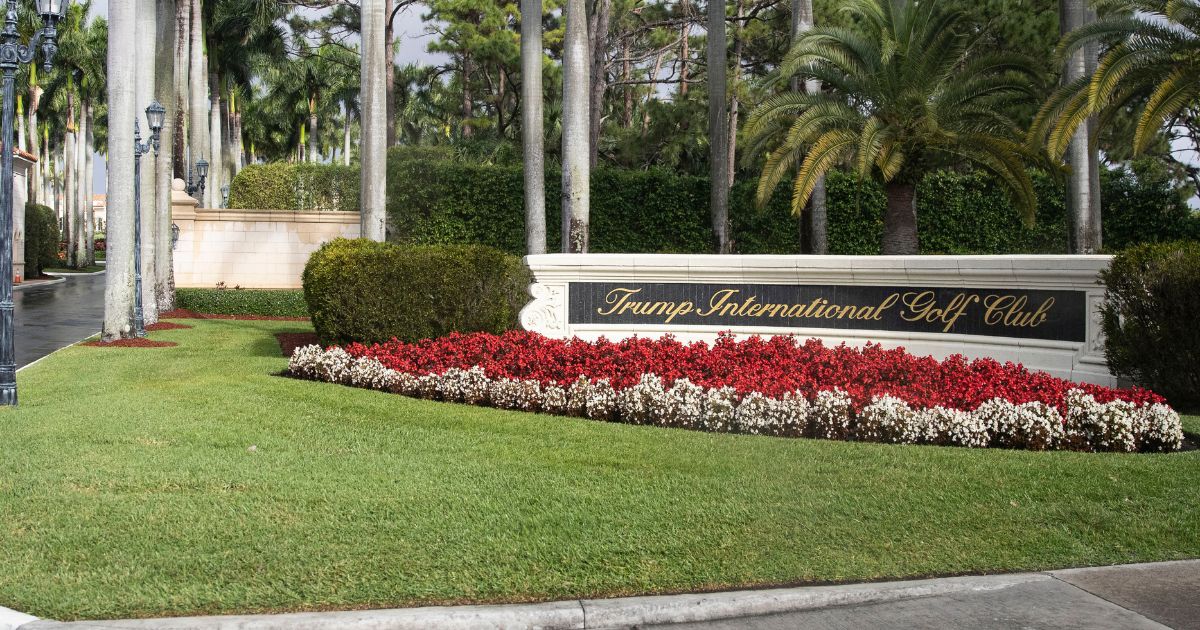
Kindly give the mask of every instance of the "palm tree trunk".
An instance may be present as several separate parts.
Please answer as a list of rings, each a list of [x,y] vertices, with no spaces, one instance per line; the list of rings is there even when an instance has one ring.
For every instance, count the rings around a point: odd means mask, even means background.
[[[1067,205],[1071,223],[1070,253],[1083,254],[1097,253],[1099,244],[1093,240],[1097,230],[1093,225],[1100,219],[1092,214],[1098,205],[1098,196],[1093,188],[1092,169],[1098,165],[1092,154],[1094,143],[1091,136],[1094,119],[1089,119],[1086,123],[1079,126],[1075,132],[1067,149],[1066,158],[1069,169],[1067,192]],[[1084,26],[1087,21],[1087,0],[1060,0],[1060,31],[1065,34]],[[1087,75],[1087,50],[1081,49],[1074,52],[1065,62],[1062,80],[1065,84]]]
[[[88,234],[88,263],[94,265],[96,261],[95,252],[95,237],[96,225],[92,199],[95,189],[95,132],[96,128],[95,109],[89,105],[87,132],[84,138],[84,144],[87,149],[85,153],[84,178],[86,183],[85,212]]]
[[[526,250],[529,255],[545,254],[546,250],[546,229],[544,177],[544,137],[542,67],[543,55],[542,32],[542,0],[522,0],[520,9],[521,17],[521,89],[525,217]]]
[[[174,309],[173,253],[171,240],[172,208],[171,199],[172,195],[174,151],[167,149],[178,147],[182,158],[182,146],[176,139],[176,124],[164,124],[161,139],[162,150],[152,158],[156,161],[155,178],[155,206],[152,213],[155,219],[154,241],[157,254],[154,266],[155,306],[159,313]],[[186,0],[179,2],[175,0],[157,0],[158,10],[155,86],[156,98],[161,104],[176,103],[181,99],[178,90],[180,84],[177,74],[179,51],[176,38],[180,32],[178,25],[179,5],[187,5]],[[176,116],[167,119],[178,122],[182,119]]]
[[[608,39],[611,17],[611,0],[594,0],[589,30],[589,42],[591,50],[591,76],[589,110],[589,164],[593,169],[598,165],[599,144],[602,126],[604,99],[607,88],[607,65]]]
[[[209,124],[210,138],[209,150],[210,156],[210,175],[206,193],[209,200],[209,207],[217,208],[220,204],[221,198],[221,188],[225,182],[224,178],[222,130],[221,119],[221,77],[210,64],[205,63],[210,66],[209,79],[209,112],[210,120]]]
[[[90,128],[92,112],[90,103],[87,98],[81,101],[80,119],[76,151],[77,155],[76,171],[77,193],[76,203],[78,209],[77,213],[81,235],[77,257],[80,267],[85,267],[93,263],[94,257],[94,226],[91,215],[91,194],[87,172],[87,155],[90,150],[87,140],[90,133]]]
[[[75,207],[77,198],[76,186],[75,181],[77,160],[75,123],[74,118],[74,96],[68,92],[67,100],[68,104],[67,127],[64,136],[63,172],[64,176],[63,212],[67,246],[67,261],[69,267],[78,267],[80,263],[78,253],[79,233]]]
[[[42,153],[39,133],[37,110],[40,105],[42,88],[35,83],[30,86],[30,107],[27,115],[28,119],[29,147],[31,154],[39,157],[39,164],[32,170],[30,180],[30,190],[29,199],[35,203],[46,204],[45,197],[43,193],[42,174],[43,165],[41,157]],[[31,68],[31,73],[36,73],[36,70]]]
[[[343,165],[350,166],[351,162],[351,157],[352,139],[351,135],[352,129],[352,119],[350,109],[346,108],[343,125],[343,144],[342,155]]]
[[[708,103],[708,135],[710,139],[710,214],[718,254],[732,253],[732,244],[729,231],[728,199],[729,195],[728,176],[729,155],[728,151],[727,84],[727,43],[725,17],[726,4],[722,1],[710,0],[708,11],[707,35]]]
[[[313,164],[319,161],[317,146],[318,138],[318,133],[317,124],[318,126],[317,114],[315,110],[316,104],[316,96],[313,96],[310,100],[308,122],[308,133],[307,160]]]
[[[15,118],[17,125],[17,149],[28,152],[27,136],[24,100],[24,95],[17,92],[15,104]]]
[[[882,255],[914,255],[918,253],[916,202],[916,189],[914,184],[894,181],[884,185],[887,202],[884,219],[884,231],[882,239]]]
[[[132,336],[133,287],[132,269],[133,259],[133,128],[135,120],[135,75],[136,9],[135,0],[108,0],[109,17],[107,79],[109,127],[108,198],[106,234],[107,239],[105,309],[102,338],[108,341]]]
[[[190,35],[189,52],[190,59],[188,72],[189,82],[189,143],[191,150],[190,160],[193,167],[201,159],[211,163],[209,148],[209,121],[208,74],[204,51],[204,37],[202,17],[202,0],[184,0],[191,3]],[[199,200],[203,206],[208,207],[207,201],[210,197],[206,194],[204,199]],[[206,189],[206,193],[214,187],[210,184]]]
[[[590,221],[589,216],[590,197],[589,122],[589,54],[585,0],[567,0],[564,7],[565,27],[563,46],[562,152],[562,204],[563,220],[562,241],[564,253],[587,253],[589,246]]]
[[[463,138],[469,138],[473,136],[473,128],[471,122],[473,115],[473,101],[470,86],[470,82],[473,72],[472,59],[470,53],[464,49],[462,54],[461,71],[462,95],[462,113],[463,121],[461,134]]]
[[[152,152],[141,157],[140,198],[140,254],[141,299],[143,323],[149,325],[157,322],[157,294],[155,268],[156,246],[154,235],[156,224],[155,211],[157,207],[156,194],[156,162]],[[157,49],[157,0],[137,0],[137,27],[139,32],[147,35],[137,39],[136,48],[135,114],[144,142],[149,140],[151,133],[144,112],[154,100],[156,87],[155,77]]]
[[[360,198],[361,208],[360,231],[362,237],[381,242],[386,239],[387,111],[386,75],[392,70],[392,64],[387,58],[384,0],[362,0],[362,21],[363,53],[361,57],[361,127],[360,158],[361,187]]]
[[[175,4],[175,17],[173,71],[173,95],[171,99],[162,101],[170,110],[169,103],[174,103],[174,110],[170,111],[173,128],[172,161],[174,174],[182,178],[186,177],[188,165],[186,147],[188,143],[187,130],[190,109],[189,96],[189,74],[191,35],[191,18],[192,4],[191,0],[178,0]]]
[[[826,179],[823,175],[815,185],[809,201],[808,212],[799,217],[798,226],[802,250],[819,255],[829,254],[827,237],[828,229]],[[815,15],[812,0],[793,0],[792,39],[794,43],[804,33],[813,28]],[[796,80],[792,86],[794,91],[803,90],[808,93],[818,93],[821,88],[820,83],[814,80],[810,80],[803,84]],[[803,229],[807,223],[808,230]]]

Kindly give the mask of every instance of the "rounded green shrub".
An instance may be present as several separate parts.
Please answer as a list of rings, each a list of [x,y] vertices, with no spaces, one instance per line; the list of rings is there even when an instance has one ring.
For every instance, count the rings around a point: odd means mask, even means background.
[[[59,239],[59,231],[57,219],[53,210],[47,206],[29,203],[25,209],[25,250],[24,259],[26,277],[33,278],[40,276],[43,270],[54,265],[57,260],[57,251]]]
[[[1106,288],[1106,299],[1101,311],[1109,368],[1115,374],[1146,386],[1163,395],[1177,408],[1192,410],[1200,408],[1200,329],[1195,322],[1200,309],[1200,242],[1181,242],[1166,244],[1148,244],[1132,248],[1115,256],[1110,268],[1101,274]]]
[[[304,293],[315,329],[323,343],[382,342],[395,338],[406,341],[442,336],[452,332],[502,332],[516,327],[518,312],[528,300],[526,292],[530,277],[521,259],[486,246],[407,246],[364,240],[336,239],[324,245],[310,257],[303,275]]]

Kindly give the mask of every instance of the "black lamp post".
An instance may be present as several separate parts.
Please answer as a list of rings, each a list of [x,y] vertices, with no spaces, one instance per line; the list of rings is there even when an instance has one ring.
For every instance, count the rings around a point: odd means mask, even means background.
[[[202,199],[206,184],[206,180],[208,175],[209,165],[207,161],[202,158],[195,164],[195,169],[196,181],[193,180],[193,169],[192,165],[188,165],[188,170],[187,181],[185,190],[187,194],[197,199]]]
[[[21,65],[31,63],[37,55],[38,48],[42,48],[44,69],[49,73],[56,51],[56,24],[64,17],[69,0],[38,0],[37,7],[44,26],[27,44],[21,44],[17,26],[17,0],[6,0],[5,25],[0,33],[0,68],[3,84],[3,106],[0,127],[0,211],[0,405],[15,406],[17,401],[14,331],[13,270],[13,210],[12,205],[13,183],[13,148],[10,143],[14,135],[15,95],[15,74]]]
[[[141,143],[140,123],[135,119],[134,155],[135,160],[134,179],[134,275],[135,281],[134,320],[135,334],[139,337],[146,337],[143,312],[141,263],[141,168],[140,161],[142,156],[152,150],[156,155],[160,149],[161,132],[165,117],[165,108],[155,100],[146,110],[146,116],[151,132],[151,137],[148,143]]]

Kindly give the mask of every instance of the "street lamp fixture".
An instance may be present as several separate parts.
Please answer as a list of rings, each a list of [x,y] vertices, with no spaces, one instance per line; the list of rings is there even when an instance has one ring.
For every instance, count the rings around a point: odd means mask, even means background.
[[[13,406],[17,404],[15,353],[13,286],[13,150],[15,103],[15,75],[20,66],[34,62],[39,46],[42,52],[44,70],[50,72],[57,49],[57,24],[65,15],[70,0],[38,0],[37,7],[43,22],[43,28],[36,32],[27,44],[21,44],[18,29],[18,0],[6,0],[4,26],[0,33],[0,72],[2,76],[2,121],[0,125],[0,224],[0,405]]]
[[[202,158],[195,164],[195,169],[196,181],[193,180],[193,167],[189,164],[188,171],[188,177],[185,189],[187,194],[199,200],[203,197],[204,192],[209,169],[209,165],[207,161]]]
[[[160,148],[161,132],[166,109],[155,100],[146,110],[146,116],[151,132],[151,140],[143,145],[139,121],[135,119],[134,154],[135,159],[134,182],[134,274],[135,281],[134,318],[135,333],[137,337],[146,337],[144,324],[142,290],[141,251],[141,157],[152,151],[157,154]]]

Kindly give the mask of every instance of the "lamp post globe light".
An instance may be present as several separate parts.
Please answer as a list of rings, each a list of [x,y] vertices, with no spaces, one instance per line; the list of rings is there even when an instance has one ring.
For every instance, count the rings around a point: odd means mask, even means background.
[[[142,144],[139,120],[135,119],[134,140],[134,156],[135,160],[134,179],[134,275],[135,282],[134,319],[135,333],[137,337],[146,337],[144,322],[142,294],[141,255],[141,156],[152,151],[156,154],[160,151],[161,133],[165,117],[165,108],[155,100],[146,110],[146,115],[151,134],[149,142]]]
[[[185,191],[189,195],[197,199],[202,199],[206,185],[206,180],[208,175],[209,165],[207,161],[202,158],[195,163],[195,171],[196,181],[193,180],[193,166],[189,164]]]
[[[41,48],[44,68],[49,73],[57,48],[57,24],[65,15],[69,0],[38,0],[37,7],[44,27],[35,33],[27,44],[21,44],[17,26],[17,0],[6,0],[5,24],[0,34],[0,71],[2,75],[2,122],[0,126],[0,231],[0,405],[15,406],[17,401],[14,331],[13,268],[13,149],[11,142],[14,132],[15,96],[15,75],[20,66],[31,63]]]

